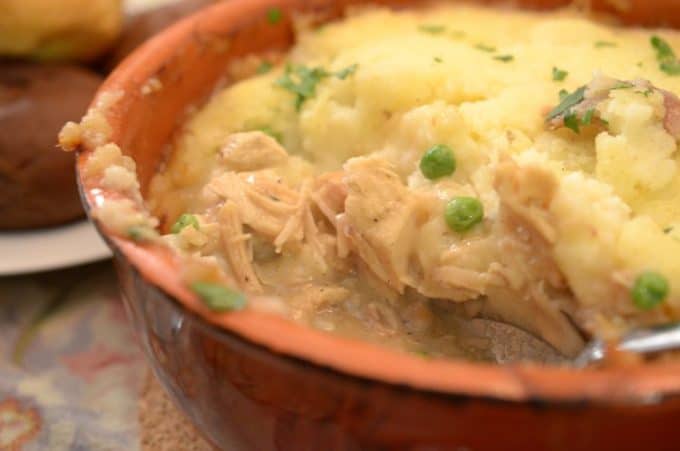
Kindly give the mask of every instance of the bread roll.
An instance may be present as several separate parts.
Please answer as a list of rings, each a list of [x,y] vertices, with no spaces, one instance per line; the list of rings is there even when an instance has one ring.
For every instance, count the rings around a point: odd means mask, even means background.
[[[64,123],[69,120],[76,120],[83,115],[101,80],[97,75],[83,68],[64,65],[40,65],[28,63],[0,63],[0,229],[16,229],[41,227],[64,223],[81,217],[83,213],[76,186],[74,168],[74,156],[58,150],[56,146],[57,134]]]
[[[76,60],[80,61],[91,60],[106,51],[118,37],[122,26],[122,0],[0,0],[0,55],[54,61]]]

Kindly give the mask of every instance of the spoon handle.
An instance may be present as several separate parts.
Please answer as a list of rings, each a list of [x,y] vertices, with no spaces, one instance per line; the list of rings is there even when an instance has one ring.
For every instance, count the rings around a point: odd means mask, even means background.
[[[676,349],[680,349],[680,322],[673,323],[642,329],[635,330],[623,336],[617,346],[620,350],[642,354],[651,353]],[[605,343],[601,340],[597,339],[590,342],[573,362],[574,366],[581,368],[604,359],[606,351]]]

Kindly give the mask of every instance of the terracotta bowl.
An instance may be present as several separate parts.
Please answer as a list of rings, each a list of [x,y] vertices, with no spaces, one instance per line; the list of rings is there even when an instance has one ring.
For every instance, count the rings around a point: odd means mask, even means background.
[[[248,311],[211,317],[178,279],[178,261],[162,249],[139,245],[114,236],[99,226],[114,252],[126,304],[152,367],[172,397],[211,442],[225,450],[495,450],[502,449],[599,450],[680,449],[680,361],[583,371],[527,365],[497,366],[445,360],[427,360],[308,329],[272,315]],[[189,107],[201,104],[210,94],[231,60],[247,54],[289,47],[294,39],[290,19],[293,11],[314,12],[325,19],[340,17],[347,6],[369,1],[349,0],[232,0],[211,7],[175,25],[139,49],[113,73],[97,95],[122,89],[124,95],[106,114],[112,130],[112,140],[136,160],[143,188],[148,184]],[[680,2],[672,0],[622,2],[630,7],[619,14],[625,22],[680,25]],[[94,205],[101,194],[93,181],[80,179],[85,207]],[[563,5],[567,0],[526,0],[523,7],[550,8]],[[275,25],[267,23],[266,11],[276,4],[284,10],[284,20]],[[142,96],[141,88],[152,77],[158,77],[164,89]],[[613,2],[593,2],[599,12],[616,12]],[[405,8],[420,2],[404,0],[376,2]],[[80,169],[93,149],[84,147],[78,152]]]

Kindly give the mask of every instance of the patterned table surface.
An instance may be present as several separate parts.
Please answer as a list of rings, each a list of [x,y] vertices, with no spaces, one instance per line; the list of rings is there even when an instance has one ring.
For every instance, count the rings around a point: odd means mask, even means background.
[[[109,261],[97,264],[31,276],[0,278],[0,450],[135,450],[139,449],[138,430],[138,396],[146,369],[141,352],[129,327],[116,285],[115,274]]]

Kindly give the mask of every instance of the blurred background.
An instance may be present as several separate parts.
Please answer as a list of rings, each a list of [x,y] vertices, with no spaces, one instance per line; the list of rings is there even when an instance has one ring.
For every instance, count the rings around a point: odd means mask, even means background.
[[[116,65],[145,40],[176,21],[213,1],[203,0],[0,0],[0,450],[202,449],[203,445],[152,383],[119,298],[109,251],[84,216],[75,182],[74,156],[57,149],[57,133],[66,122],[81,119],[100,83]]]

